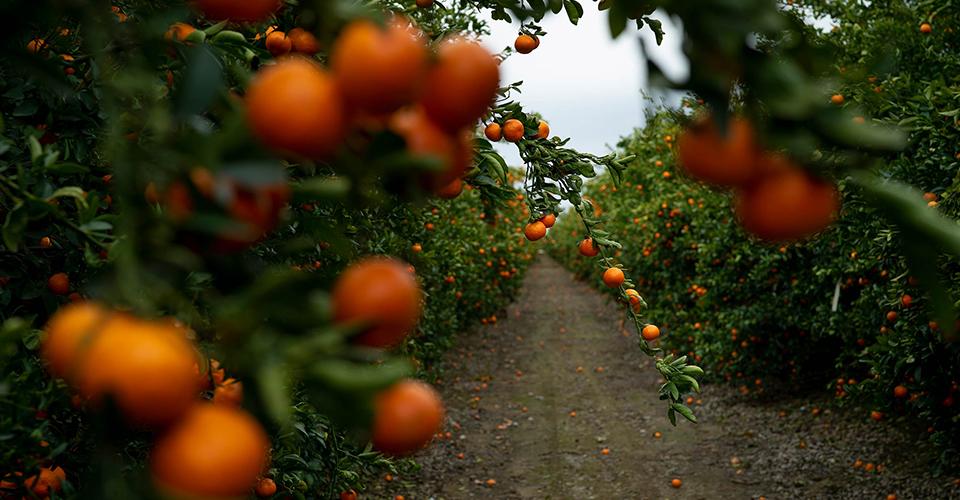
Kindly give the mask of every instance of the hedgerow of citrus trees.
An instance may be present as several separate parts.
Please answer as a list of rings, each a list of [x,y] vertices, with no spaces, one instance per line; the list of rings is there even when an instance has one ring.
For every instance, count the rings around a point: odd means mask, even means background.
[[[942,466],[956,467],[958,440],[954,408],[958,378],[957,351],[941,318],[943,297],[956,296],[956,261],[938,253],[938,247],[956,255],[949,243],[956,232],[956,122],[951,89],[956,85],[924,70],[931,67],[953,68],[957,62],[946,48],[955,44],[955,34],[948,28],[934,41],[935,25],[957,19],[954,7],[922,2],[914,6],[841,6],[812,3],[818,13],[828,13],[839,27],[828,33],[808,32],[834,61],[823,72],[836,83],[816,95],[830,106],[851,110],[882,123],[905,127],[910,143],[902,152],[884,155],[877,176],[915,185],[923,191],[890,189],[890,184],[863,183],[863,173],[839,174],[837,186],[844,202],[837,224],[812,241],[760,245],[743,228],[768,239],[783,239],[777,232],[793,219],[813,217],[826,201],[807,209],[783,213],[765,226],[750,218],[776,213],[777,204],[793,195],[793,190],[754,206],[698,183],[697,178],[721,185],[739,184],[730,177],[749,162],[740,160],[719,171],[704,171],[690,140],[703,129],[684,129],[690,119],[663,114],[652,116],[645,128],[620,142],[624,153],[637,156],[618,186],[613,178],[597,179],[586,191],[608,219],[607,230],[639,252],[621,255],[625,265],[640,273],[639,291],[655,291],[660,300],[651,302],[652,314],[664,319],[665,343],[672,351],[708,361],[717,374],[737,383],[743,393],[763,390],[765,378],[772,376],[816,383],[826,381],[841,401],[851,400],[870,408],[873,419],[902,418],[938,446]],[[756,154],[743,125],[734,120],[721,140],[706,149],[726,153],[709,159],[718,162]],[[556,254],[585,274],[590,268],[577,254],[579,231],[561,223]],[[880,56],[889,40],[899,40],[895,57],[879,66],[863,54]],[[689,100],[690,117],[702,112],[699,105]],[[885,202],[877,203],[878,189],[884,190]],[[947,290],[938,289],[940,281],[951,284]],[[797,202],[810,203],[810,196],[801,196]]]

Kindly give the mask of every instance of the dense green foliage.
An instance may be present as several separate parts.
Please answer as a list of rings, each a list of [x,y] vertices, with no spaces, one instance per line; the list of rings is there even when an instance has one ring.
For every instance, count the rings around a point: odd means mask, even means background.
[[[621,141],[622,152],[637,156],[619,184],[605,176],[590,183],[586,195],[605,219],[604,228],[625,245],[618,257],[638,279],[638,288],[650,306],[643,315],[657,319],[665,332],[664,347],[702,361],[715,378],[736,383],[744,393],[763,389],[770,377],[832,389],[841,402],[853,402],[904,422],[937,447],[941,467],[957,467],[960,442],[955,399],[960,375],[960,349],[945,337],[924,288],[930,281],[909,267],[905,256],[915,246],[934,247],[923,235],[891,226],[888,210],[873,207],[862,190],[839,174],[844,207],[839,222],[814,240],[792,244],[764,244],[750,238],[736,223],[730,196],[687,178],[675,161],[676,141],[685,119],[664,112],[650,117],[647,126]],[[913,192],[916,205],[937,199],[923,210],[942,213],[954,219],[960,214],[958,172],[957,74],[955,8],[944,4],[939,12],[929,12],[933,4],[873,3],[868,7],[857,3],[824,6],[837,28],[816,35],[822,48],[835,56],[832,93],[843,94],[846,106],[886,124],[899,124],[909,131],[909,145],[903,152],[884,156],[873,168],[882,178],[913,184],[927,193]],[[593,262],[578,255],[576,247],[583,230],[570,222],[559,224],[553,252],[594,283],[599,272]],[[938,278],[957,297],[960,270],[955,259],[933,253]],[[921,33],[921,22],[932,22],[933,33]],[[894,387],[905,386],[908,395],[895,398]],[[683,109],[699,107],[691,99]]]

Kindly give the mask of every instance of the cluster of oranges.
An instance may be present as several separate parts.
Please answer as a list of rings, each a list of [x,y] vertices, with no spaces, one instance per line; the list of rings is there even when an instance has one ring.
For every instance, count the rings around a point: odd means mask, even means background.
[[[332,294],[335,322],[356,326],[361,332],[353,339],[357,344],[378,348],[388,348],[398,346],[416,326],[421,313],[423,294],[410,267],[401,261],[384,257],[368,257],[348,267],[339,277],[334,286]],[[440,428],[444,417],[444,408],[438,393],[430,385],[412,380],[402,380],[378,395],[374,403],[373,443],[376,448],[387,453],[401,455],[415,451],[429,443]]]
[[[484,130],[484,134],[487,139],[493,142],[498,142],[504,138],[509,142],[517,143],[525,137],[526,131],[523,122],[515,118],[511,118],[504,121],[502,126],[496,122],[492,122],[487,125]],[[549,125],[546,121],[540,120],[537,127],[537,131],[533,136],[534,139],[547,139],[550,133],[550,129]]]
[[[736,189],[735,210],[742,226],[748,231],[762,239],[772,241],[789,241],[801,239],[823,230],[836,219],[840,204],[839,193],[834,185],[816,177],[796,165],[784,155],[763,151],[758,145],[752,125],[746,119],[737,117],[730,119],[723,134],[711,116],[707,115],[697,120],[681,134],[678,143],[680,165],[693,177],[715,185]]]
[[[410,154],[440,162],[438,169],[422,176],[423,187],[453,198],[462,191],[462,178],[473,158],[473,126],[489,110],[499,88],[499,61],[475,41],[453,36],[440,42],[431,56],[426,35],[403,18],[395,17],[383,26],[364,20],[352,22],[340,34],[330,49],[330,70],[325,69],[316,60],[298,55],[286,55],[260,70],[249,86],[245,97],[248,122],[255,136],[265,145],[281,154],[316,160],[327,160],[336,155],[354,133],[388,130],[402,137]],[[275,30],[267,37],[279,38]]]
[[[536,241],[546,236],[547,230],[555,225],[556,221],[556,214],[547,214],[533,222],[527,224],[524,228],[524,235],[528,241]]]
[[[161,488],[182,494],[217,496],[239,496],[251,491],[267,464],[270,443],[265,431],[256,420],[238,407],[242,394],[231,388],[225,394],[216,396],[219,402],[233,401],[237,404],[208,404],[199,398],[204,382],[198,363],[199,355],[191,340],[192,331],[172,319],[147,320],[122,312],[110,310],[94,302],[79,302],[61,308],[47,323],[40,351],[51,374],[64,379],[77,393],[80,403],[95,408],[113,407],[134,428],[158,431],[150,459],[152,475]]]

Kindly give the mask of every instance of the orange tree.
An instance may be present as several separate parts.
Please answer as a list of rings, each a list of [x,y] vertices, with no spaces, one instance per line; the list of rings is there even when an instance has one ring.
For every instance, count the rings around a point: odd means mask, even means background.
[[[1,425],[6,430],[0,460],[0,496],[69,496],[78,491],[91,498],[152,496],[158,491],[209,497],[276,494],[326,498],[361,487],[364,473],[397,466],[388,456],[414,452],[429,441],[442,423],[443,406],[433,388],[403,378],[440,375],[431,367],[456,332],[479,320],[489,323],[516,291],[533,251],[522,235],[524,224],[552,224],[560,199],[577,200],[580,174],[597,164],[617,173],[623,168],[615,156],[600,158],[570,150],[507,97],[517,86],[500,87],[497,59],[468,37],[485,30],[472,9],[388,2],[365,9],[341,3],[219,0],[72,3],[51,1],[1,9],[22,21],[4,36],[0,189],[3,249],[0,258]],[[521,120],[519,144],[528,164],[524,177],[510,171],[476,128],[480,121]],[[678,406],[683,391],[697,387],[698,368],[670,358],[659,367],[673,387],[665,397]],[[523,194],[512,187],[523,178],[527,184]]]
[[[957,157],[956,82],[941,78],[957,66],[950,49],[956,44],[956,6],[941,2],[849,4],[794,2],[805,7],[796,14],[829,15],[836,28],[827,33],[800,25],[789,35],[808,39],[808,61],[823,61],[805,77],[821,84],[794,95],[792,86],[763,88],[778,73],[743,75],[733,104],[748,118],[733,119],[723,134],[698,118],[710,104],[709,92],[684,101],[681,112],[652,114],[645,127],[619,142],[623,153],[636,156],[620,179],[605,176],[589,184],[583,196],[592,200],[594,213],[607,219],[606,229],[633,250],[619,256],[639,277],[638,290],[656,293],[649,314],[662,319],[666,348],[705,362],[717,376],[736,383],[743,393],[761,391],[769,377],[830,386],[841,403],[851,401],[868,408],[873,419],[901,418],[937,446],[939,468],[956,468],[960,443],[954,407],[960,368],[953,334],[957,273]],[[867,116],[878,125],[901,126],[908,140],[899,152],[872,152],[866,147],[848,149],[835,141],[865,138],[841,129],[865,124]],[[590,276],[592,266],[581,257],[582,229],[560,223],[554,253],[578,271]],[[770,36],[745,65],[767,58],[781,67],[790,64],[798,44]],[[835,198],[818,178],[834,178],[843,207],[833,216]],[[837,222],[811,241],[797,237],[821,231],[837,216]],[[818,175],[804,182],[797,164]],[[754,116],[749,109],[759,102],[767,108]],[[690,87],[703,90],[694,69]],[[791,155],[763,157],[762,149]],[[794,72],[793,84],[803,81],[803,72]],[[752,123],[770,124],[762,134]],[[709,185],[735,188],[731,194]],[[803,107],[821,110],[809,116]]]

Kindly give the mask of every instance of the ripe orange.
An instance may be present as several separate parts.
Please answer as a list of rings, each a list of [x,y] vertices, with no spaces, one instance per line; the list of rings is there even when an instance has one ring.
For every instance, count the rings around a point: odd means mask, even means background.
[[[928,34],[932,32],[932,26],[928,23],[922,23],[919,28],[921,33]]]
[[[314,34],[302,28],[297,27],[290,30],[290,31],[287,35],[291,41],[293,46],[293,51],[304,55],[311,56],[319,52],[320,50],[320,43]]]
[[[580,242],[579,246],[578,246],[580,254],[587,257],[593,257],[599,254],[599,247],[593,242],[592,238],[586,238]]]
[[[196,351],[180,330],[169,323],[148,321],[121,314],[113,314],[104,323],[76,362],[75,385],[80,395],[94,404],[102,404],[108,396],[129,422],[138,427],[155,428],[172,422],[184,414],[197,398],[198,382],[194,369],[197,359]]]
[[[739,186],[752,181],[757,175],[756,158],[758,149],[752,126],[745,118],[734,118],[729,121],[723,136],[711,116],[706,116],[693,124],[681,134],[678,143],[680,165],[692,176],[713,184],[724,186]]]
[[[546,121],[541,120],[538,125],[538,131],[535,137],[541,139],[545,139],[549,137],[550,131],[549,125]]]
[[[519,142],[524,136],[525,131],[523,123],[516,119],[507,119],[503,126],[503,136],[510,142]]]
[[[280,8],[283,0],[246,0],[242,1],[230,0],[195,0],[197,6],[203,15],[209,19],[218,21],[227,19],[237,22],[255,22],[264,20]]]
[[[485,127],[484,132],[485,137],[489,140],[493,142],[499,142],[502,138],[502,130],[500,125],[496,123],[490,123]]]
[[[547,229],[544,223],[539,221],[535,221],[535,222],[527,224],[524,229],[524,234],[526,238],[530,241],[536,241],[542,238],[546,235]]]
[[[277,490],[277,486],[274,480],[269,478],[264,478],[259,481],[256,487],[255,492],[257,496],[263,498],[270,497],[276,494]]]
[[[556,222],[556,215],[551,213],[544,216],[540,220],[548,229],[554,226]]]
[[[497,59],[479,44],[462,38],[452,38],[443,42],[439,48],[435,65],[428,74],[421,102],[428,116],[439,125],[449,131],[455,131],[474,124],[488,109],[493,102],[499,88],[499,67]]]
[[[894,388],[893,392],[895,397],[898,398],[902,398],[907,397],[909,393],[908,389],[905,386],[899,385]]]
[[[41,38],[35,38],[28,42],[26,48],[28,52],[35,54],[39,53],[46,48],[47,44],[45,40]]]
[[[459,196],[463,189],[463,182],[461,178],[456,178],[445,186],[441,188],[437,191],[437,195],[441,198],[446,199],[453,199]]]
[[[831,102],[836,105],[840,105],[844,103],[845,99],[845,97],[841,94],[835,94],[831,96]]]
[[[895,311],[889,311],[886,313],[886,317],[887,321],[892,322],[896,321],[898,317],[898,313]]]
[[[630,303],[634,305],[639,304],[641,297],[638,291],[632,288],[625,290],[625,295]]]
[[[642,338],[647,341],[652,341],[657,339],[660,335],[660,331],[658,327],[654,325],[647,325],[642,329],[641,334]]]
[[[414,253],[418,253],[422,252],[422,245],[418,243],[416,243],[412,245],[411,249]]]
[[[48,369],[54,377],[66,378],[71,371],[77,359],[80,350],[86,348],[86,342],[90,335],[93,335],[108,316],[107,311],[98,304],[91,302],[80,302],[61,307],[50,319],[46,324],[41,342],[40,351]]]
[[[912,304],[913,300],[912,296],[908,295],[903,295],[901,298],[901,304],[905,307],[910,307]]]
[[[435,0],[416,0],[416,4],[418,8],[427,8],[433,5],[434,1]]]
[[[605,270],[602,277],[604,284],[611,288],[617,288],[622,285],[625,280],[625,276],[623,272],[620,268],[612,267]]]
[[[265,44],[267,50],[275,57],[277,57],[289,53],[293,48],[293,43],[291,39],[287,37],[286,32],[275,30],[266,35]]]
[[[358,498],[358,494],[353,490],[348,490],[350,491],[345,491],[340,493],[340,500],[357,500]]]
[[[168,41],[174,41],[181,42],[197,29],[192,26],[183,22],[178,22],[171,25],[165,33],[163,38]]]
[[[57,492],[61,491],[61,483],[66,480],[66,472],[60,467],[51,468],[41,468],[38,475],[30,476],[24,480],[24,485],[38,497],[43,498],[49,497],[52,492]]]
[[[46,249],[51,248],[53,244],[52,239],[49,237],[45,236],[40,239],[40,247]]]
[[[682,485],[682,480],[678,478],[675,478],[671,480],[671,486],[674,488],[680,488]]]
[[[70,281],[67,274],[62,272],[54,274],[48,278],[48,287],[51,292],[57,295],[65,295],[69,293],[70,285]]]
[[[527,54],[531,52],[536,48],[538,44],[534,37],[528,34],[521,34],[516,38],[514,46],[517,52],[523,54]]]
[[[472,135],[465,131],[458,134],[450,134],[434,124],[424,112],[422,108],[417,107],[400,111],[394,114],[390,121],[390,129],[405,140],[408,152],[414,155],[429,157],[439,161],[442,169],[438,172],[432,172],[424,176],[425,183],[432,189],[436,190],[446,186],[465,173],[473,157],[473,148]]]
[[[373,445],[379,450],[389,454],[398,455],[408,454],[419,449],[429,442],[440,428],[444,417],[444,409],[439,394],[428,384],[414,380],[402,380],[376,396],[374,404]]]
[[[330,57],[332,71],[348,103],[354,108],[375,114],[392,112],[416,99],[421,91],[427,68],[427,52],[423,34],[403,19],[395,18],[384,29],[367,20],[354,21],[346,27],[333,45]]]
[[[738,192],[735,198],[735,210],[740,222],[745,229],[762,239],[773,241],[789,241],[801,239],[821,231],[834,222],[840,207],[840,198],[835,186],[812,176],[799,168],[790,168],[771,173],[756,183]]]
[[[317,64],[308,59],[300,57],[290,57],[259,71],[248,88],[246,96],[248,122],[253,132],[264,144],[273,149],[315,159],[327,157],[338,149],[344,136],[345,114],[339,92],[333,79]]]
[[[198,497],[241,497],[247,495],[254,487],[267,464],[270,441],[260,424],[250,415],[239,409],[224,406],[196,403],[180,421],[156,440],[150,459],[151,472],[157,484],[177,494]]]
[[[213,399],[214,404],[228,405],[236,407],[241,407],[243,400],[243,386],[242,382],[229,378],[215,388]]]
[[[883,418],[883,413],[879,411],[875,410],[874,410],[870,412],[870,418],[875,421],[881,421]]]
[[[348,267],[337,279],[332,294],[334,317],[337,322],[354,322],[362,325],[366,328],[355,340],[360,344],[375,347],[391,347],[399,344],[416,325],[420,317],[422,293],[414,276],[408,272],[405,263],[387,257],[368,257]]]

